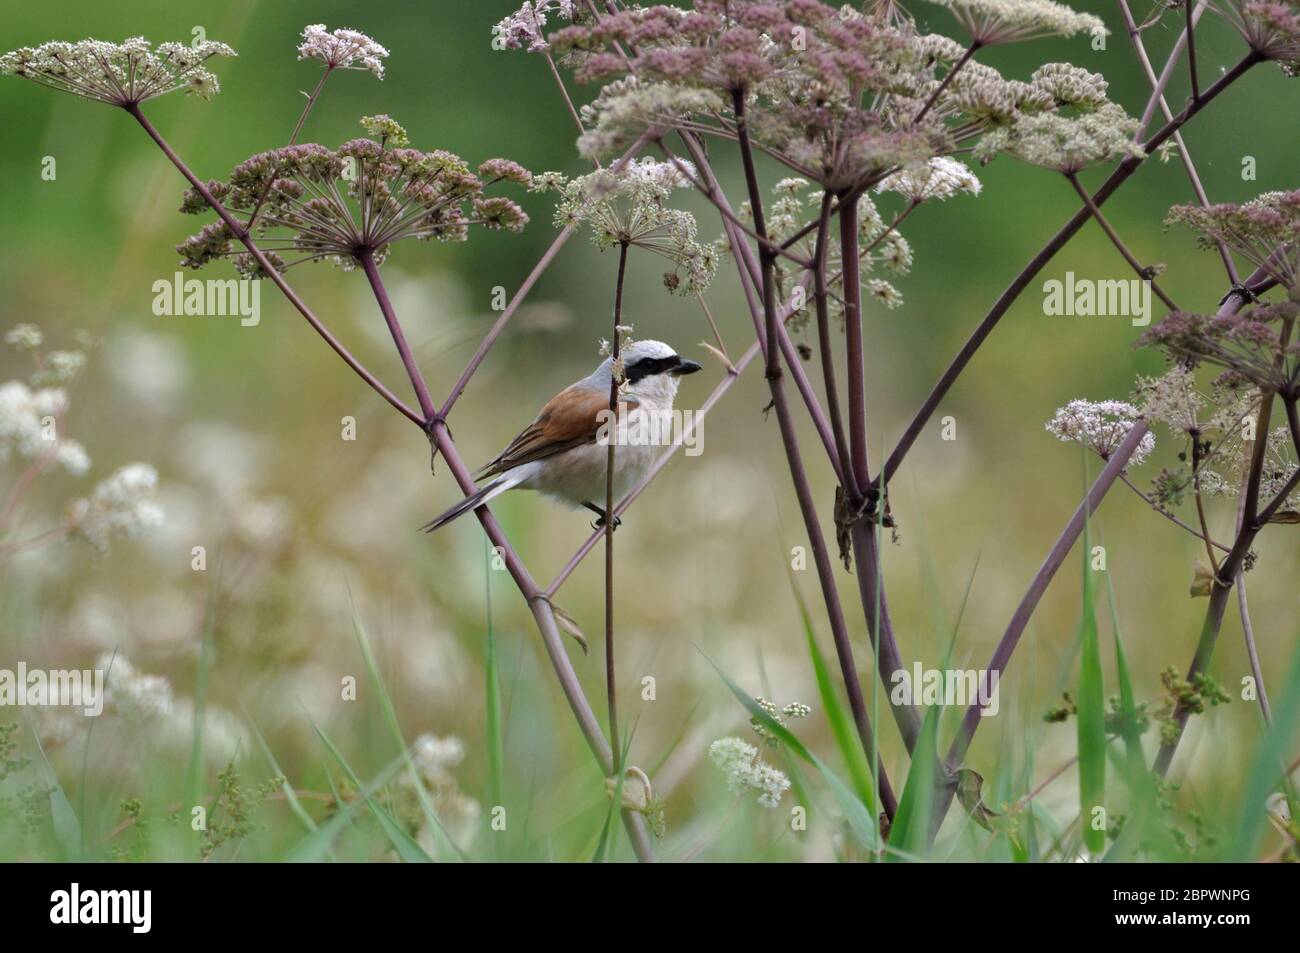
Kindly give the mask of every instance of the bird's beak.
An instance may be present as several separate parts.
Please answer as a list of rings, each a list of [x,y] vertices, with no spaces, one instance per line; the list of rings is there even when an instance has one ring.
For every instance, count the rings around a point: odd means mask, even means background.
[[[702,369],[702,365],[692,360],[682,359],[680,363],[672,368],[672,374],[675,376],[682,376],[696,373]]]

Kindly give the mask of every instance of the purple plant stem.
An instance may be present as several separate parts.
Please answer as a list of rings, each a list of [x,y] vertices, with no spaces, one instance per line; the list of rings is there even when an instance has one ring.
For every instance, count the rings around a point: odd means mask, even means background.
[[[1146,419],[1138,419],[1118,448],[1114,451],[1036,573],[985,669],[1000,678],[1009,662],[1029,620],[1058,570],[1081,535],[1086,521],[1097,510],[1108,491],[1118,478],[1149,429]],[[969,706],[944,761],[947,777],[939,779],[935,810],[929,832],[931,840],[937,834],[956,790],[956,773],[981,722],[981,704],[977,701]]]
[[[1195,24],[1191,0],[1183,0],[1186,26],[1185,30],[1191,90],[1191,96],[1194,101],[1200,98],[1200,92],[1194,34]]]
[[[915,706],[903,704],[893,705],[890,679],[894,672],[906,670],[896,638],[883,582],[883,572],[875,523],[865,517],[857,520],[850,529],[854,555],[854,567],[860,598],[877,661],[877,672],[908,754],[914,751],[920,736],[922,717]]]
[[[865,395],[865,359],[862,334],[860,272],[858,226],[858,197],[841,196],[839,215],[840,243],[844,276],[843,289],[847,374],[848,432],[852,468],[858,487],[866,487],[870,484],[867,438]]]
[[[174,151],[135,103],[123,108],[137,121],[194,189],[199,193],[248,251],[266,275],[315,330],[352,370],[391,405],[411,421],[423,427],[423,418],[403,402],[365,368],[325,326],[290,286],[253,240],[242,224],[220,203]]]
[[[997,300],[936,383],[898,441],[873,485],[890,482],[923,429],[956,380],[1006,312],[1041,271],[1093,215],[1088,208],[1083,206],[1027,264]],[[1142,145],[1147,156],[1171,136],[1261,59],[1253,51],[1205,90],[1199,100],[1188,104],[1181,113]],[[1100,207],[1144,162],[1145,158],[1129,157],[1122,161],[1092,197],[1094,205]]]
[[[780,348],[785,357],[796,386],[821,440],[839,481],[842,477],[832,429],[798,358],[797,352],[785,328],[785,321],[779,321],[777,335]],[[756,287],[761,280],[761,269],[743,235],[724,215],[723,227],[737,264],[743,294],[755,326],[756,334],[766,356],[767,330],[759,294]],[[707,157],[693,136],[684,135],[683,140],[710,193],[709,198],[721,209],[730,210],[730,206],[713,173]]]
[[[1076,173],[1067,173],[1066,177],[1090,213],[1112,244],[1139,278],[1148,281],[1151,288],[1170,311],[1178,311],[1178,307],[1164,290],[1154,280],[1152,269],[1142,264],[1127,246],[1101,210],[1092,202],[1091,197],[1079,180]]]
[[[1266,394],[1256,434],[1256,448],[1249,475],[1241,530],[1231,551],[1221,564],[1213,583],[1205,618],[1194,656],[1186,676],[1186,681],[1191,682],[1207,668],[1217,641],[1234,581],[1242,569],[1245,558],[1255,538],[1300,480],[1300,471],[1263,510],[1257,511],[1258,491],[1267,441],[1268,415],[1266,411],[1273,397]],[[1191,713],[1179,704],[1173,715],[1177,733],[1171,742],[1163,743],[1158,752],[1152,769],[1163,777],[1167,774]],[[1300,449],[1300,421],[1294,398],[1284,398],[1284,404],[1295,443]]]
[[[372,253],[368,249],[357,256],[374,294],[416,395],[426,423],[431,423],[437,415],[437,410],[432,400],[426,383],[403,332],[399,321],[393,309]]]
[[[911,125],[915,126],[925,117],[964,66],[968,63],[981,47],[980,42],[972,42],[959,59],[948,72],[939,85],[913,119]]]
[[[605,661],[609,731],[616,776],[622,769],[622,755],[617,713],[614,614],[614,540],[615,520],[613,516],[616,439],[620,383],[623,375],[619,370],[623,293],[629,242],[621,241],[620,246],[612,324],[611,352],[612,368],[609,403],[610,425],[605,493],[604,522],[605,558]]]
[[[1150,125],[1159,102],[1177,69],[1178,61],[1187,45],[1188,37],[1185,29],[1179,34],[1168,56],[1164,67],[1158,78],[1139,122],[1137,136],[1141,136]],[[1207,0],[1200,0],[1193,12],[1193,25],[1199,20],[1207,5]]]
[[[1266,725],[1271,727],[1272,723],[1271,710],[1261,665],[1259,659],[1254,631],[1249,609],[1244,572],[1238,571],[1236,579],[1238,606],[1245,645],[1252,674],[1256,681],[1258,701],[1262,716]],[[1240,534],[1245,518],[1246,484],[1243,480],[1243,486],[1239,496],[1239,501],[1236,530]]]
[[[554,669],[581,729],[606,776],[616,773],[618,760],[613,747],[605,743],[595,716],[579,683],[560,638],[551,604],[542,594],[513,549],[488,508],[485,504],[477,508],[475,512],[492,542],[504,556],[507,567],[533,612]],[[422,406],[433,407],[423,376],[405,344],[400,325],[372,256],[366,253],[361,256],[361,262],[417,392]],[[430,411],[428,433],[436,449],[441,452],[462,491],[468,496],[477,490],[472,474],[465,465],[451,437],[444,418]],[[644,817],[638,813],[624,810],[622,816],[635,852],[640,860],[652,859]]]
[[[536,282],[552,263],[562,247],[573,236],[574,226],[567,226],[562,229],[525,279],[485,336],[448,395],[441,409],[442,416],[446,416],[464,392],[473,376]]]
[[[559,233],[531,271],[487,333],[450,392],[440,411],[443,417],[447,416],[466,388],[469,382],[528,294],[542,275],[552,263],[560,250],[572,236],[575,229],[571,226],[566,226]],[[639,139],[635,144],[619,157],[611,168],[616,171],[632,158],[642,145],[644,140]]]
[[[1255,444],[1239,511],[1239,527],[1234,545],[1219,566],[1211,589],[1210,600],[1194,656],[1185,679],[1190,683],[1206,669],[1213,654],[1234,582],[1242,573],[1247,555],[1257,535],[1300,483],[1300,469],[1296,472],[1275,497],[1261,510],[1259,506],[1259,492],[1265,461],[1274,393],[1264,392],[1256,425]],[[1179,704],[1173,715],[1176,733],[1172,741],[1162,744],[1152,768],[1163,777],[1167,774],[1191,713]],[[1300,454],[1300,417],[1294,396],[1278,394],[1283,403],[1293,443]],[[1243,304],[1241,293],[1233,293],[1220,308],[1219,316],[1234,314]],[[1283,331],[1282,343],[1285,348],[1291,329],[1289,323]],[[1257,277],[1264,271],[1261,267],[1251,278]],[[1253,648],[1253,637],[1247,648]]]
[[[897,800],[884,769],[879,761],[842,607],[835,583],[833,564],[823,535],[799,448],[797,435],[784,390],[780,350],[770,344],[779,337],[775,281],[775,256],[760,244],[759,259],[762,281],[762,304],[766,333],[765,370],[794,488],[814,559],[850,707],[866,758],[878,767],[876,780],[881,807],[891,822],[897,809]],[[743,91],[734,91],[733,100],[740,150],[756,233],[766,238],[764,208],[745,116]]]
[[[907,751],[912,754],[919,739],[922,719],[914,706],[892,703],[891,674],[904,668],[893,625],[884,584],[879,542],[873,525],[863,516],[855,520],[849,530],[855,558],[854,565],[863,612],[877,661],[877,672]],[[856,485],[862,489],[870,486],[865,397],[865,355],[863,345],[862,328],[857,195],[843,194],[839,202],[839,224],[842,265],[844,273],[843,289],[848,387],[848,433],[851,467]],[[883,492],[879,492],[879,506],[883,513]],[[861,506],[862,498],[851,500]]]
[[[1159,82],[1127,0],[1119,0],[1119,7],[1136,54],[1153,92],[1157,90]],[[1172,136],[1178,149],[1180,159],[1199,203],[1204,207],[1209,206],[1209,200],[1189,151],[1180,131]],[[1236,284],[1241,281],[1230,252],[1222,241],[1216,239],[1215,243],[1231,283]],[[1153,96],[1167,121],[1175,118],[1162,92],[1157,96]],[[1196,8],[1195,15],[1199,17],[1203,4]]]
[[[1000,678],[1009,662],[1030,619],[1055,575],[1082,533],[1086,520],[1096,513],[1107,493],[1123,471],[1149,429],[1146,419],[1139,419],[1133,424],[1125,438],[1112,454],[1037,571],[1015,611],[986,668],[988,672]],[[978,701],[969,706],[947,755],[947,764],[954,770],[959,766],[979,725],[981,706]]]
[[[442,452],[454,479],[467,496],[477,489],[471,472],[459,454],[444,420],[438,415],[423,420],[360,366],[320,323],[238,223],[191,171],[138,108],[133,104],[127,108],[164,153],[241,241],[285,296],[353,369],[397,409],[427,432],[436,449]],[[475,513],[529,606],[562,690],[584,737],[602,771],[608,776],[613,772],[613,756],[565,650],[550,601],[539,589],[488,507],[480,506]],[[635,854],[643,863],[654,860],[644,816],[627,810],[621,812]],[[381,306],[389,300],[385,291],[380,300]]]
[[[850,500],[859,501],[861,489],[854,475],[839,400],[831,335],[829,308],[829,292],[827,280],[827,249],[834,196],[832,192],[825,190],[820,208],[814,258],[814,299],[817,323],[819,348],[823,374],[823,385],[840,473]]]

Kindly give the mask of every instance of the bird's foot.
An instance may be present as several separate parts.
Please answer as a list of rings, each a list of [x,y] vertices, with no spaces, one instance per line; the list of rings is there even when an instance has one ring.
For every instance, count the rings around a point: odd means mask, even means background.
[[[601,530],[605,528],[606,524],[606,513],[604,509],[589,501],[583,503],[582,506],[597,514],[597,519],[591,524],[592,530]],[[615,531],[621,524],[621,520],[617,515],[613,519],[612,527]]]

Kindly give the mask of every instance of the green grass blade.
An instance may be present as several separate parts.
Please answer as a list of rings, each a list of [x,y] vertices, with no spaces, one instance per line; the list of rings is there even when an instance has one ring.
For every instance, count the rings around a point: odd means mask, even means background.
[[[367,794],[365,798],[366,804],[403,861],[410,863],[429,863],[433,860],[419,845],[391,816],[378,802],[372,794]],[[362,786],[362,782],[323,730],[312,721],[312,726],[318,737],[348,777],[352,784],[360,790]],[[404,759],[408,760],[404,752]]]
[[[398,749],[407,760],[408,774],[411,779],[427,823],[440,849],[451,851],[464,860],[469,859],[452,840],[439,819],[423,779],[410,754],[410,749],[405,739],[393,704],[375,658],[367,632],[361,620],[349,591],[355,633],[371,683],[379,700],[384,719]]]
[[[835,741],[847,768],[853,786],[862,802],[874,816],[877,812],[875,790],[871,769],[851,716],[840,699],[830,675],[826,662],[819,649],[812,623],[803,600],[796,590],[795,597],[803,624],[820,697]]]
[[[865,848],[874,851],[880,848],[879,830],[875,820],[849,786],[843,781],[784,726],[774,719],[746,692],[730,679],[714,661],[701,650],[702,654],[719,675],[733,694],[754,718],[785,745],[789,751],[816,767],[826,782],[858,841]]]
[[[317,862],[327,855],[336,836],[351,823],[363,806],[369,806],[375,794],[379,792],[405,764],[405,757],[398,757],[383,769],[370,784],[359,790],[357,799],[351,802],[343,802],[335,790],[335,795],[338,811],[294,847],[285,857],[286,862],[297,863]]]
[[[938,747],[937,739],[942,706],[935,704],[927,709],[889,836],[889,852],[885,861],[892,862],[900,859],[900,855],[918,855],[925,850],[928,843],[929,826],[933,815]]]
[[[271,766],[276,776],[282,779],[281,787],[291,811],[304,825],[310,831],[318,830],[318,826],[302,804],[286,775],[276,760],[267,742],[255,723],[249,718],[247,722],[263,755]]]
[[[81,857],[82,833],[80,823],[70,801],[48,759],[36,731],[32,729],[31,734],[34,745],[40,757],[40,769],[48,789],[48,796],[55,839],[64,860],[75,860]]]
[[[1244,862],[1255,860],[1260,833],[1265,821],[1267,799],[1272,792],[1285,785],[1284,767],[1300,720],[1300,652],[1296,652],[1281,695],[1281,703],[1273,706],[1273,721],[1257,754],[1244,787],[1237,833],[1226,846],[1227,860]]]
[[[1138,784],[1147,771],[1141,744],[1141,735],[1137,721],[1137,704],[1123,642],[1114,588],[1108,571],[1105,576],[1115,645],[1117,679],[1119,687],[1120,713],[1123,719],[1122,734],[1127,756],[1126,765],[1130,787]]]
[[[1094,810],[1104,805],[1106,747],[1105,728],[1105,700],[1094,598],[1094,586],[1090,564],[1091,547],[1088,516],[1085,512],[1082,554],[1082,605],[1080,625],[1080,667],[1077,694],[1077,720],[1078,769],[1080,788],[1080,820],[1084,845],[1096,856],[1105,849],[1106,831],[1094,825]]]
[[[491,597],[491,559],[485,561],[486,639],[485,668],[485,698],[489,777],[488,791],[491,804],[497,806],[503,804],[504,770],[504,736],[503,731],[500,680],[496,640],[493,623]]]

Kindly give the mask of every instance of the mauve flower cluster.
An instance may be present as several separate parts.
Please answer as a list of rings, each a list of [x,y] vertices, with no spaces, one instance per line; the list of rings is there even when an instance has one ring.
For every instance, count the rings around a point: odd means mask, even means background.
[[[206,40],[189,44],[166,42],[154,48],[142,37],[133,37],[119,44],[89,39],[74,43],[49,42],[35,48],[22,48],[0,56],[0,74],[18,76],[49,87],[95,101],[123,107],[130,106],[182,89],[203,99],[209,99],[219,91],[218,79],[203,65],[214,56],[236,56],[235,51],[225,44]]]
[[[427,153],[401,146],[408,140],[405,131],[386,115],[363,119],[362,123],[373,138],[354,139],[333,150],[317,144],[292,145],[253,155],[234,169],[228,182],[208,182],[211,193],[229,209],[248,212],[267,255],[280,270],[305,261],[330,259],[349,269],[366,253],[382,262],[392,242],[408,239],[464,241],[470,226],[520,231],[529,219],[516,202],[502,196],[485,197],[484,188],[505,180],[528,186],[532,175],[510,160],[494,159],[482,164],[475,175],[459,156],[440,150]],[[252,257],[236,250],[233,234],[224,223],[215,221],[176,247],[185,266],[197,269],[217,258],[230,258],[239,272],[257,277],[259,269]],[[209,210],[206,200],[195,190],[186,191],[180,211],[195,214]]]
[[[1252,0],[1212,0],[1212,5],[1234,26],[1251,49],[1266,59],[1278,62],[1285,73],[1294,76],[1300,69],[1300,2],[1296,0],[1284,0],[1280,2],[1256,2]]]
[[[1292,301],[1300,299],[1300,191],[1272,192],[1240,205],[1225,203],[1208,206],[1175,206],[1169,213],[1166,223],[1187,225],[1199,232],[1202,247],[1213,248],[1222,243],[1265,271],[1287,290]]]
[[[1067,64],[1051,64],[1035,72],[1032,83],[1006,79],[995,69],[969,60],[967,47],[947,37],[923,33],[898,18],[833,7],[818,0],[697,0],[692,9],[661,5],[621,11],[591,24],[569,26],[548,36],[552,51],[583,53],[576,77],[607,84],[582,114],[587,127],[579,148],[592,157],[623,148],[647,131],[684,131],[735,138],[742,117],[757,147],[800,175],[834,191],[863,190],[902,167],[918,168],[936,156],[948,155],[994,129],[1012,128],[1027,118],[1052,117],[1061,164],[1072,166],[1125,152],[1110,133],[1131,132],[1125,115],[1106,101],[1103,78]],[[1070,33],[1093,26],[1091,21],[1056,4],[1038,3],[1017,19],[1047,32]],[[1021,143],[1010,133],[982,154]],[[1067,109],[1088,117],[1057,115]]]
[[[550,49],[542,33],[550,17],[571,21],[575,20],[578,11],[575,0],[527,0],[518,10],[499,21],[492,29],[494,48],[525,50],[532,52],[545,52]]]
[[[1138,346],[1157,346],[1163,349],[1171,361],[1209,364],[1225,370],[1219,379],[1225,385],[1252,385],[1264,391],[1295,395],[1300,392],[1300,344],[1294,340],[1291,331],[1300,312],[1300,304],[1288,301],[1275,304],[1262,304],[1233,315],[1205,315],[1179,311],[1169,315],[1159,324],[1147,330],[1138,340]]]

